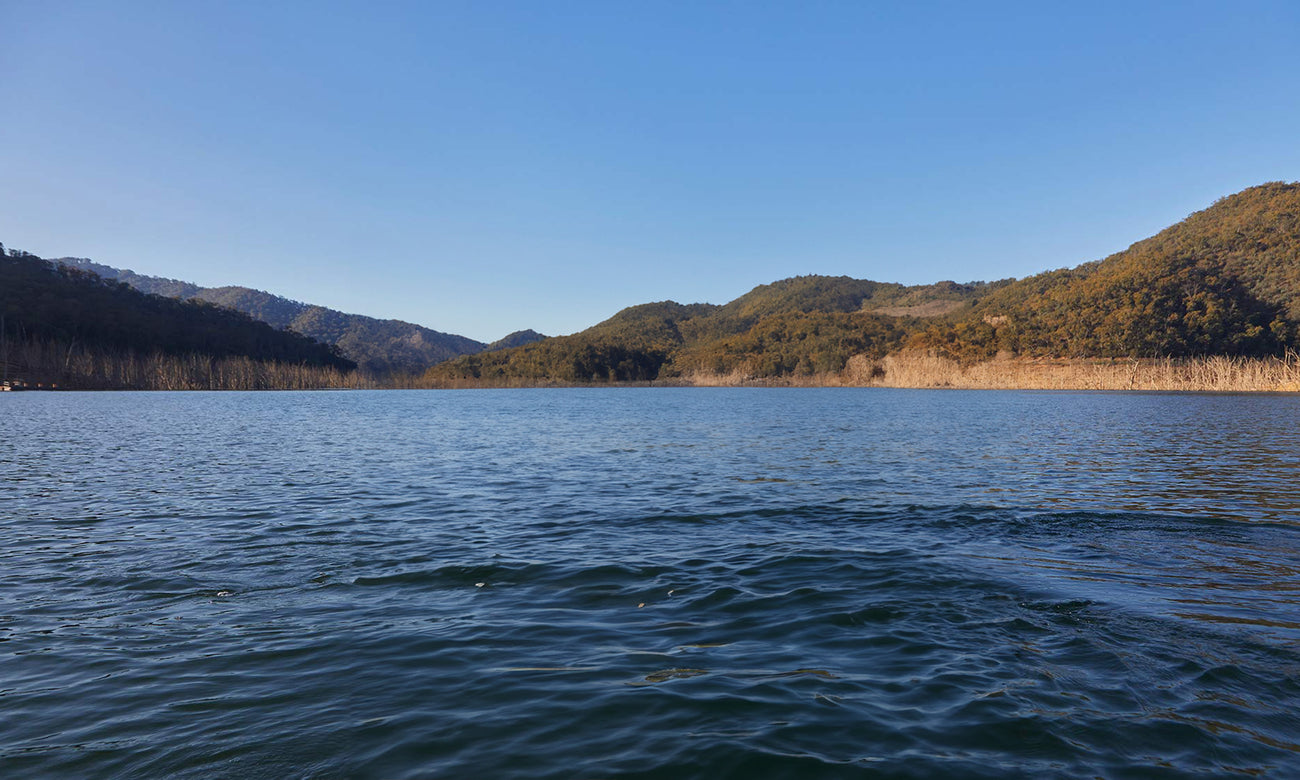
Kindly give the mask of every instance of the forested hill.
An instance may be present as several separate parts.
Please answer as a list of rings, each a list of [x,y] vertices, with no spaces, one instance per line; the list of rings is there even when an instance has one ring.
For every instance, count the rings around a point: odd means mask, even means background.
[[[326,344],[336,345],[344,355],[372,373],[419,372],[441,361],[460,355],[482,351],[489,345],[461,336],[444,333],[403,321],[378,319],[299,302],[259,290],[237,286],[206,288],[187,282],[144,275],[104,265],[82,258],[61,258],[54,262],[123,282],[141,291],[176,298],[201,300],[243,312],[278,329],[287,328]]]
[[[966,360],[976,360],[997,355],[1081,357],[1147,357],[1209,355],[1262,356],[1297,348],[1300,335],[1300,184],[1275,182],[1251,188],[1225,198],[1152,237],[1103,260],[1029,277],[1005,286],[917,337],[915,344]]]
[[[800,276],[760,286],[724,305],[664,301],[633,306],[576,335],[545,339],[528,330],[489,345],[404,323],[350,315],[241,287],[209,288],[134,274],[80,260],[65,260],[62,270],[32,271],[39,259],[18,252],[5,257],[5,269],[29,289],[5,282],[7,330],[26,317],[21,327],[76,342],[102,338],[136,349],[208,351],[225,348],[207,325],[177,331],[159,319],[194,310],[219,318],[211,306],[135,302],[154,324],[129,311],[95,320],[87,319],[126,288],[75,269],[87,269],[174,297],[219,303],[329,343],[373,371],[424,371],[427,384],[570,384],[677,379],[693,381],[835,377],[856,361],[851,374],[895,351],[920,351],[971,363],[996,357],[1119,358],[1279,355],[1300,349],[1300,184],[1274,182],[1234,194],[1111,257],[1018,280],[904,286],[840,276]],[[244,340],[241,355],[257,347],[278,360],[303,360],[284,342],[263,340],[266,332],[229,321]],[[55,280],[75,287],[27,300]],[[153,337],[140,334],[147,326],[158,329]],[[76,304],[73,298],[84,293],[90,303]]]
[[[492,351],[511,348],[521,346],[543,340],[548,337],[531,329],[527,329],[514,332],[486,346],[483,351]]]
[[[1112,257],[1019,280],[906,286],[841,277],[801,276],[761,286],[723,306],[661,302],[632,307],[583,332],[517,348],[458,358],[431,368],[425,377],[431,385],[573,383],[650,380],[726,375],[741,379],[776,379],[841,373],[854,355],[873,360],[900,349],[924,350],[969,362],[1003,356],[1101,357],[1266,356],[1300,348],[1300,184],[1269,183],[1235,194]]]
[[[801,276],[761,286],[725,305],[685,304],[668,301],[633,306],[580,333],[517,348],[462,357],[436,366],[425,375],[430,384],[480,383],[493,384],[577,383],[648,380],[737,373],[753,377],[803,376],[841,370],[855,353],[877,358],[900,345],[914,330],[921,314],[968,304],[1004,284],[973,283],[964,285],[948,282],[918,287],[826,276]],[[876,310],[901,308],[917,313],[904,317],[881,314]]]
[[[279,330],[239,312],[200,301],[188,301],[146,294],[125,284],[85,271],[48,262],[32,254],[0,248],[0,314],[3,318],[6,358],[11,363],[15,345],[60,344],[70,356],[75,349],[88,348],[102,355],[200,355],[212,358],[240,357],[260,361],[331,368],[350,372],[357,365],[339,354],[336,348],[295,333]],[[17,364],[16,369],[33,368]]]

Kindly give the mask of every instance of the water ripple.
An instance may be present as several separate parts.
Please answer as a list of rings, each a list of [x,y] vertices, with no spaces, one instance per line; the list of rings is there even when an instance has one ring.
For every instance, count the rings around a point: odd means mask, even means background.
[[[1300,502],[1293,489],[1300,466],[1300,402],[1290,397],[981,393],[669,391],[249,394],[17,394],[0,412],[0,440],[24,443],[4,457],[0,601],[0,774],[10,776],[189,777],[940,777],[1300,775]]]

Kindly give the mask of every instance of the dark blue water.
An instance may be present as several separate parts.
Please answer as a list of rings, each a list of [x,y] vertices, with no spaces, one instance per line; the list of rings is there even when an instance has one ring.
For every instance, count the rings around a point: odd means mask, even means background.
[[[0,777],[327,778],[1106,777],[1300,776],[1300,397],[860,390],[643,390],[433,392],[88,394],[14,394],[0,397]]]

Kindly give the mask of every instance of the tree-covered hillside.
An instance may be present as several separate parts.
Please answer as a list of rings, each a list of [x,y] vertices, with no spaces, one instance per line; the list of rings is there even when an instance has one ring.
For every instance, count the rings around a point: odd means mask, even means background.
[[[522,346],[544,340],[548,337],[531,329],[527,329],[513,332],[502,338],[487,345],[483,351],[493,351]]]
[[[969,362],[1004,355],[1104,358],[1109,357],[1262,356],[1300,347],[1300,184],[1270,183],[1235,194],[1113,257],[1020,280],[907,286],[841,277],[801,276],[761,286],[724,305],[660,303],[632,307],[581,333],[518,349],[450,361],[427,372],[428,383],[576,383],[676,378],[709,373],[775,379],[841,372],[854,354],[874,359],[901,348],[928,350]]]
[[[433,385],[475,381],[488,384],[641,381],[686,377],[702,373],[738,374],[765,378],[838,372],[855,353],[877,357],[898,346],[916,327],[917,319],[883,316],[863,310],[874,305],[886,306],[909,300],[921,303],[947,296],[969,301],[985,291],[986,285],[932,285],[922,289],[842,277],[803,276],[763,285],[725,305],[699,304],[685,305],[670,301],[632,306],[586,331],[518,349],[459,358],[432,368],[425,377]]]
[[[484,352],[455,359],[429,369],[425,376],[430,383],[480,382],[492,384],[579,383],[654,380],[671,353],[683,344],[683,339],[678,326],[682,322],[717,309],[709,304],[684,305],[668,301],[631,307],[579,334],[550,338],[515,348]]]
[[[125,284],[88,272],[46,261],[32,254],[0,248],[0,309],[7,343],[39,341],[61,343],[70,350],[80,345],[111,353],[128,354],[203,355],[215,358],[237,356],[255,360],[353,370],[356,364],[340,355],[336,349],[296,333],[279,330],[239,312],[200,301],[186,301],[143,293]]]
[[[440,361],[485,349],[487,345],[465,337],[444,333],[403,321],[377,319],[304,303],[259,290],[238,286],[207,288],[186,282],[145,275],[92,262],[83,258],[61,258],[56,262],[124,282],[141,291],[170,297],[201,300],[243,312],[278,329],[289,329],[326,344],[337,345],[343,354],[370,372],[382,374],[393,372],[419,372]]]
[[[1269,183],[1229,196],[1162,232],[1104,260],[1033,276],[1005,286],[918,336],[912,344],[966,360],[987,358],[1001,351],[1014,355],[1078,357],[1145,357],[1207,355],[1260,356],[1296,347],[1300,323],[1300,184]]]
[[[180,297],[215,301],[328,342],[373,370],[404,371],[432,365],[423,375],[427,385],[482,384],[494,385],[577,384],[727,377],[740,380],[809,381],[841,374],[856,356],[870,362],[900,350],[957,359],[967,364],[999,356],[1070,358],[1245,357],[1275,355],[1300,348],[1300,184],[1269,183],[1232,195],[1111,257],[1018,280],[908,286],[838,276],[801,276],[762,285],[724,305],[659,302],[630,307],[578,334],[546,339],[530,331],[516,333],[484,350],[486,345],[399,322],[349,315],[240,287],[202,289],[186,283],[141,276],[79,260],[64,261]],[[66,295],[61,313],[40,319],[61,338],[147,345],[133,348],[198,350],[227,349],[205,342],[202,329],[145,337],[135,312],[88,321],[86,311],[100,311],[100,297],[122,287],[77,271],[43,272],[97,290],[79,303]],[[234,328],[245,340],[242,351],[288,349],[259,341],[268,331],[249,330],[246,322]],[[32,298],[37,308],[57,306],[48,298]],[[172,311],[156,300],[141,310]],[[191,304],[191,310],[217,310]]]

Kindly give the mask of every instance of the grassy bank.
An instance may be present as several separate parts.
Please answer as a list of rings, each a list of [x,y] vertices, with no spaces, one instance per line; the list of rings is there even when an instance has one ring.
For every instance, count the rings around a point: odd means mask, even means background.
[[[1250,359],[1221,356],[1181,359],[1006,359],[987,361],[964,366],[953,360],[927,354],[906,353],[888,356],[880,361],[852,360],[846,370],[845,385],[921,388],[1030,389],[1263,392],[1300,391],[1300,356],[1290,352],[1285,358]]]
[[[1,363],[8,378],[35,387],[75,390],[240,390],[366,388],[378,386],[375,380],[357,371],[343,371],[331,366],[253,360],[242,356],[213,357],[205,355],[166,355],[158,352],[143,354],[127,351],[111,351],[53,340],[28,339],[7,341]]]
[[[415,389],[638,386],[673,387],[853,387],[1261,392],[1300,392],[1300,355],[1291,352],[1282,358],[1251,359],[1220,356],[1186,359],[1000,359],[968,364],[924,352],[902,352],[875,361],[859,355],[851,358],[842,372],[760,377],[737,370],[726,373],[694,372],[679,377],[649,381],[604,383],[537,382],[518,378],[429,380],[423,376],[396,374],[377,378],[358,371],[345,372],[329,367],[257,361],[242,357],[214,358],[198,355],[111,353],[53,341],[29,340],[7,344],[7,376],[66,389],[201,390],[213,389],[246,390],[349,388]]]
[[[1291,352],[1284,358],[1253,359],[1218,356],[1184,359],[1000,359],[968,364],[930,354],[918,353],[899,353],[874,361],[859,356],[851,359],[842,373],[772,378],[753,377],[737,371],[726,374],[694,373],[675,383],[703,387],[752,386],[819,387],[883,387],[910,388],[1101,390],[1259,392],[1300,392],[1300,355]]]

